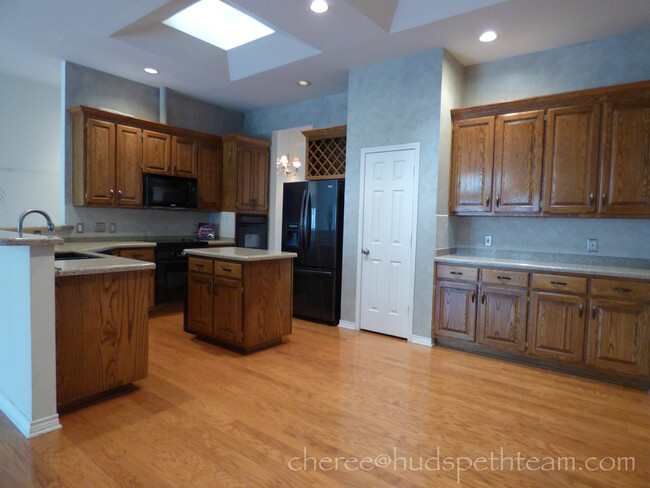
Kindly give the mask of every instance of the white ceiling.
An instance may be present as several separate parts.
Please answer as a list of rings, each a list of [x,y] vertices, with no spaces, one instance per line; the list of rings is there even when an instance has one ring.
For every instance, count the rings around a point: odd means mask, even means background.
[[[160,22],[194,2],[194,0],[0,0],[0,71],[58,84],[60,76],[60,60],[66,60],[153,86],[165,86],[197,98],[242,111],[281,105],[346,91],[348,70],[438,47],[446,47],[464,66],[552,48],[650,29],[650,0],[329,0],[330,10],[318,16],[308,9],[308,0],[225,0],[275,29],[276,33],[227,52],[186,35]],[[488,29],[496,30],[500,37],[491,44],[478,43],[478,35]],[[157,67],[161,74],[153,76],[142,72],[145,66]],[[314,84],[304,89],[295,85],[298,79],[310,80]]]

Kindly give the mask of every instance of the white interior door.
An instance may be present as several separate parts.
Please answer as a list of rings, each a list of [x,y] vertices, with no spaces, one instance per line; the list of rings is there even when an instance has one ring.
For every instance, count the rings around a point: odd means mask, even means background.
[[[364,179],[361,251],[361,297],[360,328],[399,337],[410,338],[412,327],[413,261],[412,250],[416,148],[366,153],[363,162]]]

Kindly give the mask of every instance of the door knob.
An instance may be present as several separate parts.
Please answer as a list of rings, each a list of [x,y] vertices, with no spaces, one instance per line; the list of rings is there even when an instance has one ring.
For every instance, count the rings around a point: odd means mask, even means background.
[[[365,248],[363,249],[361,250],[363,251],[361,251],[363,255],[369,255],[370,252],[369,249]]]

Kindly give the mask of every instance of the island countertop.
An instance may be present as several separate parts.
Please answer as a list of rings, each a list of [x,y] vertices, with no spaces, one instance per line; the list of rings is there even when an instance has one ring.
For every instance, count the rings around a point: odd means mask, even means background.
[[[207,249],[203,248],[187,249],[184,251],[187,255],[208,258],[214,258],[246,262],[285,259],[292,259],[297,257],[296,253],[245,248],[239,247],[229,247],[225,248],[217,248]]]

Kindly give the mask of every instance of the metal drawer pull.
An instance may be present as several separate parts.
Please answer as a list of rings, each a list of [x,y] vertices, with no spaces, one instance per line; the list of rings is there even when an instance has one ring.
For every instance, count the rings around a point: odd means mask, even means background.
[[[595,319],[596,317],[597,308],[596,305],[593,305],[592,308],[592,318]]]
[[[486,295],[484,291],[482,294],[481,301],[482,305],[483,304],[485,303],[485,299]]]
[[[581,304],[579,306],[579,318],[582,318],[584,310],[584,306],[585,305]]]
[[[551,281],[550,283],[554,285],[565,286],[567,286],[567,283],[565,282]]]
[[[621,292],[625,293],[632,292],[632,290],[628,288],[624,288],[612,287],[613,291]]]
[[[208,291],[209,294],[210,292],[211,285],[210,283],[206,283],[206,287]]]
[[[497,207],[500,206],[500,196],[501,195],[497,196],[496,201],[496,205]]]
[[[488,195],[486,199],[486,207],[489,207],[491,199],[492,198]]]
[[[460,272],[451,271],[450,274],[460,276],[464,275],[462,274],[464,273]]]
[[[131,256],[136,257],[141,257],[144,255],[140,253],[136,253]]]
[[[204,264],[196,264],[194,265],[198,268],[203,268],[204,266]]]
[[[222,266],[222,269],[223,271],[232,272],[232,269],[231,268],[227,268]]]
[[[602,200],[602,201],[603,206],[606,202],[606,195],[607,194],[603,193],[601,198]]]
[[[496,277],[500,280],[510,280],[513,278],[506,276],[498,276]]]
[[[590,205],[593,205],[595,198],[593,193],[590,193],[589,197]]]
[[[476,292],[474,291],[472,291],[471,298],[471,302],[474,303],[475,301],[476,296]]]

